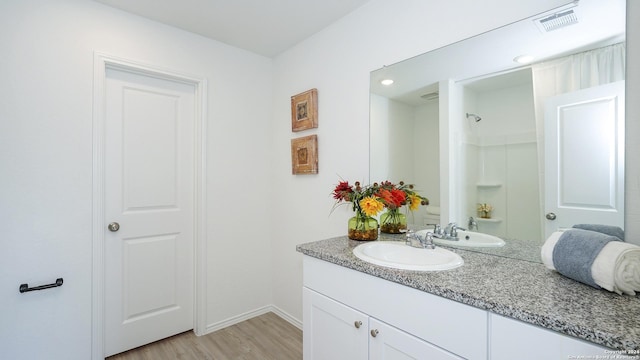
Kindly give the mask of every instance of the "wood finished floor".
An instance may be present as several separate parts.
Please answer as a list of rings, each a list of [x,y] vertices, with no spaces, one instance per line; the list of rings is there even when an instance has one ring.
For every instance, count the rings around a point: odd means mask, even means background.
[[[265,314],[200,337],[190,331],[119,354],[107,358],[107,360],[154,360],[169,359],[192,360],[295,360],[302,359],[302,331],[270,311]]]

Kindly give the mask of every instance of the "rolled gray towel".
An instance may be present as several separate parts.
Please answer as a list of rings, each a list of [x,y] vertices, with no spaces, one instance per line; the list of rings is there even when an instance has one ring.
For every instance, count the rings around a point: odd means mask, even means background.
[[[625,235],[624,230],[617,226],[598,224],[577,224],[572,226],[573,228],[593,231],[601,233],[608,235],[617,237],[624,242]]]
[[[604,246],[611,241],[621,241],[618,237],[605,234],[604,233],[580,229],[571,229],[563,232],[553,249],[553,265],[558,272],[565,276],[575,280],[589,285],[599,289],[602,288],[594,281],[591,270],[594,261]]]

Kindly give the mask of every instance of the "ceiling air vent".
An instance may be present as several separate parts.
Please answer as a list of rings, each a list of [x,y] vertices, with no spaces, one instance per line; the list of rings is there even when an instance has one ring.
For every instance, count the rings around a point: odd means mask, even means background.
[[[572,8],[568,10],[562,11],[545,17],[534,20],[536,25],[543,33],[548,32],[555,30],[578,23],[578,18],[576,14]]]
[[[427,93],[420,95],[420,99],[421,98],[428,101],[435,100],[439,98],[439,93],[437,92],[430,92],[432,93]]]

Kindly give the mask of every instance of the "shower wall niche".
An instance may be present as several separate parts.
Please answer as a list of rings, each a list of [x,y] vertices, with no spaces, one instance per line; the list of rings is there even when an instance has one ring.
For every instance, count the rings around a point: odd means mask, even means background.
[[[467,219],[472,216],[477,219],[479,231],[505,238],[512,238],[541,241],[540,200],[537,152],[537,143],[533,95],[530,69],[466,83],[464,89],[464,113],[475,113],[483,119],[479,121],[473,116],[465,117],[460,141],[461,151],[465,160],[462,166],[463,177],[460,201],[465,212],[463,216]],[[490,219],[483,219],[478,216],[477,208],[483,202],[493,207]]]

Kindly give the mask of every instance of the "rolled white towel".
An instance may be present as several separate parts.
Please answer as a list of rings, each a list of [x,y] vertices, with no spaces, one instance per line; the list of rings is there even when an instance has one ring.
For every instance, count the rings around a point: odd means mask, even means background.
[[[619,294],[624,293],[618,289],[615,283],[616,263],[619,261],[618,254],[620,254],[620,245],[626,245],[622,242],[611,242],[604,246],[600,253],[594,261],[591,267],[591,273],[594,280],[599,286],[609,291],[618,293]]]
[[[561,231],[556,231],[550,235],[543,245],[541,251],[541,256],[543,263],[547,268],[552,270],[556,270],[553,261],[553,250],[560,237],[564,233]]]
[[[591,269],[594,280],[598,285],[607,290],[621,294],[626,294],[635,296],[636,292],[640,292],[640,247],[635,245],[623,242],[611,242],[606,245],[595,259]]]
[[[591,267],[591,275],[595,283],[602,288],[612,292],[634,296],[640,291],[640,246],[620,241],[611,241],[605,245],[595,259]],[[544,265],[551,270],[556,270],[553,261],[553,250],[563,232],[559,231],[553,233],[542,246],[541,253],[541,257]]]
[[[622,292],[629,295],[636,295],[636,292],[640,292],[640,246],[627,243],[621,243],[616,245],[613,250],[618,254],[615,266],[615,271],[614,275],[616,288]]]

